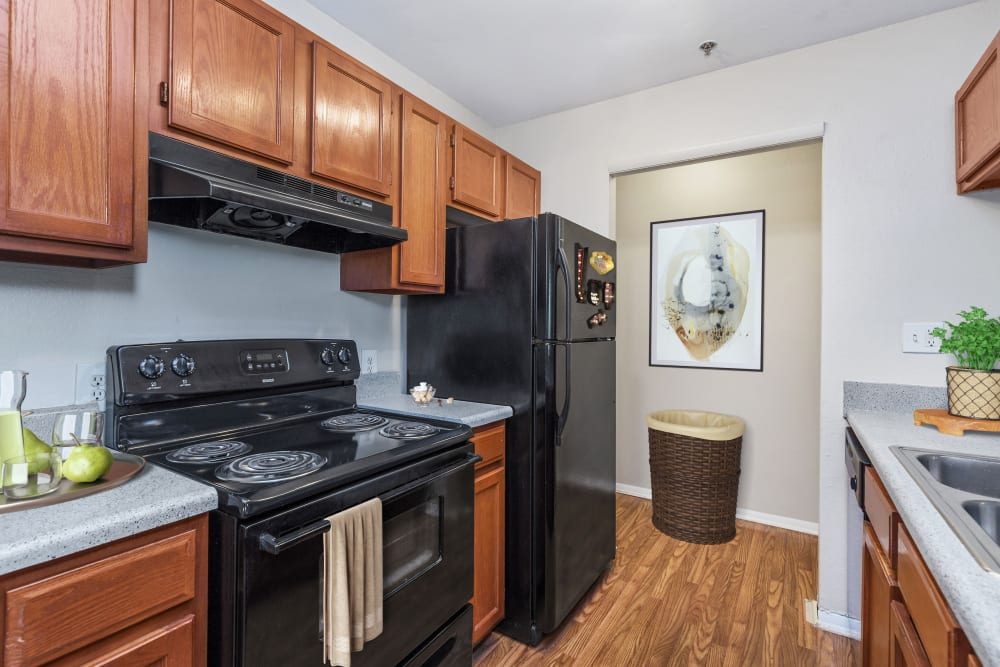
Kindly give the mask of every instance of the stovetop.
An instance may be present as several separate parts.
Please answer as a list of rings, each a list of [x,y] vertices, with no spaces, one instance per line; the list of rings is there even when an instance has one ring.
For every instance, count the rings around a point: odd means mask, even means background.
[[[106,424],[106,445],[146,457],[148,461],[216,487],[221,510],[244,518],[286,508],[315,496],[465,443],[472,435],[468,426],[432,419],[414,420],[357,408],[354,381],[360,373],[355,342],[342,340],[273,339],[226,341],[191,341],[111,347],[108,352],[108,375],[111,391]]]
[[[469,439],[471,431],[467,426],[435,420],[411,420],[347,407],[338,414],[312,416],[270,427],[265,426],[231,433],[224,438],[209,436],[189,444],[176,447],[164,446],[158,452],[145,455],[148,461],[216,487],[220,496],[220,508],[241,517],[249,517],[280,508],[377,473],[461,444]],[[356,432],[332,430],[323,426],[323,422],[341,415],[363,415],[385,426]],[[401,429],[405,434],[424,427],[431,431],[424,437],[393,438],[384,434],[385,429]]]

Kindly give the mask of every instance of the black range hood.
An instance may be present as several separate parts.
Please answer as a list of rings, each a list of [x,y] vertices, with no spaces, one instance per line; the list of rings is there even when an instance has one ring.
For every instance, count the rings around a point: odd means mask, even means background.
[[[236,235],[324,252],[337,253],[389,246],[407,240],[407,231],[392,226],[392,206],[361,197],[154,133],[149,134],[149,221]]]

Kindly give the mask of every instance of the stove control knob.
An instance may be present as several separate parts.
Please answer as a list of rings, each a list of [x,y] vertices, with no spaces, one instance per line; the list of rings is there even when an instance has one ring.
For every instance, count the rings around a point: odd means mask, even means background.
[[[342,364],[347,365],[351,362],[352,357],[350,349],[346,347],[343,347],[338,350],[337,354],[337,358]]]
[[[163,361],[158,357],[150,355],[142,359],[138,365],[138,372],[144,377],[151,380],[159,378],[163,375],[165,368]]]
[[[187,377],[193,374],[196,368],[195,360],[187,355],[183,354],[180,354],[171,361],[171,368],[175,374],[181,377]]]
[[[335,362],[337,358],[333,348],[326,348],[322,351],[320,359],[323,364],[327,366],[332,366]]]

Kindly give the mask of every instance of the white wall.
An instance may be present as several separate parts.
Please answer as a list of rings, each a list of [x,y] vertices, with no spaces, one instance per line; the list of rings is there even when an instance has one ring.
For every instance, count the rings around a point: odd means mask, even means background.
[[[817,344],[820,328],[820,235],[821,143],[812,143],[642,172],[616,178],[618,352],[617,371],[617,480],[622,484],[649,490],[650,476],[645,415],[659,409],[698,409],[737,415],[745,420],[738,507],[743,510],[794,519],[802,524],[815,524],[818,519],[819,448],[818,443],[820,356]],[[763,320],[763,372],[649,366],[650,222],[765,209]]]
[[[22,369],[30,371],[26,409],[73,403],[76,363],[102,363],[109,345],[187,339],[261,337],[342,337],[356,339],[361,347],[377,349],[380,370],[400,370],[403,308],[399,297],[349,293],[339,291],[339,256],[154,224],[149,233],[149,263],[103,270],[62,268],[0,262],[0,369]],[[466,125],[490,137],[491,129],[484,121],[308,3],[298,0],[269,0],[274,7]]]
[[[823,155],[823,198],[820,504],[820,605],[833,612],[849,612],[849,591],[857,591],[859,547],[857,513],[851,509],[842,457],[842,381],[851,380],[942,385],[945,359],[930,355],[901,355],[900,326],[903,321],[938,321],[973,303],[1000,311],[1000,264],[995,257],[1000,235],[1000,193],[960,197],[954,194],[953,95],[1000,25],[1000,3],[990,0],[501,129],[496,139],[543,172],[542,205],[600,232],[610,231],[608,166],[697,147],[826,121]]]

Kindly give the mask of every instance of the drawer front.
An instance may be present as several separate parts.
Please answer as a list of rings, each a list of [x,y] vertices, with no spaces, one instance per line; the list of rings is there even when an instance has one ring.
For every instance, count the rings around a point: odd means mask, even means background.
[[[931,664],[935,667],[949,667],[966,663],[969,650],[963,634],[904,526],[900,525],[898,533],[898,553],[897,576],[902,596]]]
[[[506,439],[505,434],[505,425],[501,423],[497,425],[488,425],[475,430],[472,440],[475,448],[475,452],[481,456],[483,460],[476,464],[476,469],[478,470],[504,460]]]
[[[191,530],[153,543],[135,548],[74,569],[9,590],[5,602],[5,628],[4,665],[8,667],[41,664],[97,641],[181,603],[194,598],[196,579],[195,564],[197,540],[195,531]]]
[[[890,568],[897,569],[896,542],[897,527],[899,524],[899,516],[883,485],[872,467],[865,467],[865,486],[864,509],[884,554],[888,557]]]

